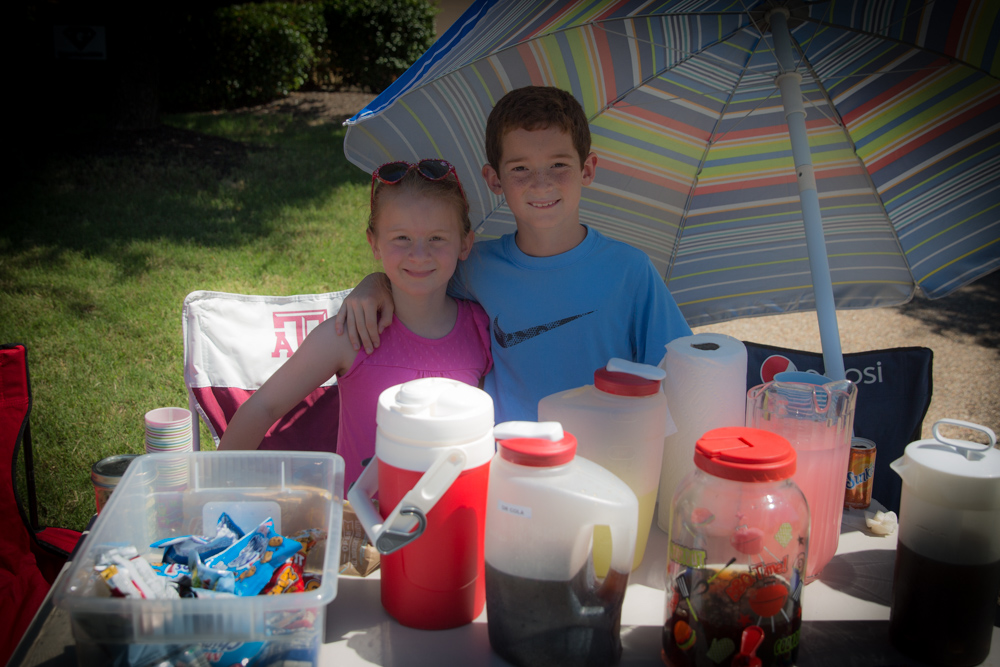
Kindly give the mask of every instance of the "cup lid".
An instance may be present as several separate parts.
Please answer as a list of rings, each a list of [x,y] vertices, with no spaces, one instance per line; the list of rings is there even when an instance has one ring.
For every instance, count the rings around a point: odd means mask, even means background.
[[[778,481],[790,478],[796,470],[796,453],[787,439],[775,433],[749,427],[724,427],[707,431],[696,443],[694,462],[698,468],[714,476],[735,481],[750,482],[763,482]]]

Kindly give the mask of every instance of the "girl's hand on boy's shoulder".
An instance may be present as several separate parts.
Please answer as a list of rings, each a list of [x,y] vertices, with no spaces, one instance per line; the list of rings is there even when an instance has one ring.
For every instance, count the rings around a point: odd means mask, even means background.
[[[391,323],[394,309],[391,291],[386,275],[382,273],[373,273],[365,277],[345,298],[342,305],[335,318],[336,334],[343,335],[346,331],[354,350],[358,350],[363,346],[369,355],[380,343],[380,333]]]

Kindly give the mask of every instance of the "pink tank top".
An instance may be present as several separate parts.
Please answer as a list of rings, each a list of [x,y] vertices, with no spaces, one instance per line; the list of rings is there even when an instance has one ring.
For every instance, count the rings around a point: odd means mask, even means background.
[[[441,339],[429,339],[416,335],[394,316],[392,324],[380,335],[380,345],[369,356],[362,347],[347,373],[338,378],[340,401],[340,416],[337,451],[345,460],[345,492],[363,471],[362,461],[375,455],[375,443],[377,400],[382,391],[392,386],[423,377],[445,377],[476,386],[492,367],[488,317],[479,305],[471,301],[457,300],[458,314],[453,329]]]

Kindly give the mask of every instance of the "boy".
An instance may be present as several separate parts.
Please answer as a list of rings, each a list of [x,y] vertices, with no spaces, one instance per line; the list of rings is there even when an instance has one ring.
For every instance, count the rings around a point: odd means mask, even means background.
[[[571,94],[557,88],[532,86],[511,91],[496,104],[489,117],[486,130],[487,160],[481,172],[491,191],[504,196],[516,221],[517,233],[475,244],[469,258],[460,264],[450,284],[449,294],[479,302],[491,319],[494,370],[487,376],[484,388],[495,402],[496,423],[513,420],[537,421],[537,402],[546,395],[593,382],[593,372],[613,357],[655,365],[663,358],[667,342],[692,332],[646,254],[632,247],[608,238],[579,222],[581,191],[593,181],[598,159],[590,150],[590,130],[583,109]],[[346,299],[336,321],[339,332],[345,323],[354,347],[378,345],[378,334],[391,319],[391,299],[373,273]]]

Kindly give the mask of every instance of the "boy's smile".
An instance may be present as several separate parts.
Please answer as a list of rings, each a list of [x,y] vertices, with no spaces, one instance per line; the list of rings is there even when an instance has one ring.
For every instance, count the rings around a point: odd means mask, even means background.
[[[583,187],[591,184],[596,170],[597,156],[591,152],[582,163],[570,135],[557,126],[531,131],[523,129],[510,130],[503,138],[502,158],[499,171],[489,165],[483,166],[483,175],[492,192],[504,196],[516,220],[518,231],[516,241],[520,249],[530,255],[547,256],[564,252],[576,246],[587,235],[579,220],[579,204]]]

